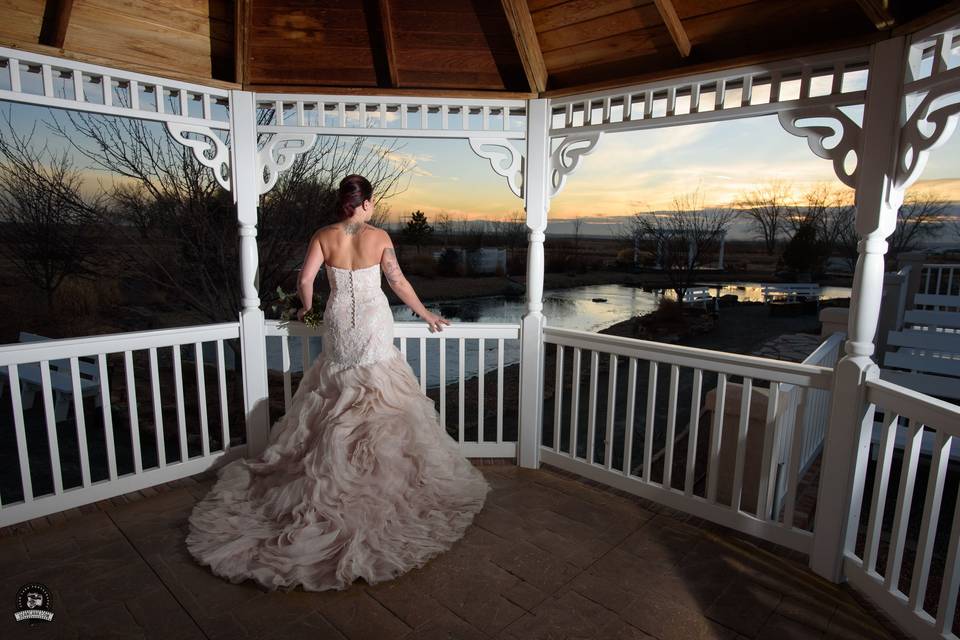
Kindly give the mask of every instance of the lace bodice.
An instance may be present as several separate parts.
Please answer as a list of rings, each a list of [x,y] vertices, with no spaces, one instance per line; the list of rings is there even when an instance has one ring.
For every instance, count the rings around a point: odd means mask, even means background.
[[[368,267],[352,270],[326,265],[331,292],[324,309],[323,351],[337,369],[376,362],[400,353],[394,344],[393,315],[381,286],[380,264],[375,264]]]

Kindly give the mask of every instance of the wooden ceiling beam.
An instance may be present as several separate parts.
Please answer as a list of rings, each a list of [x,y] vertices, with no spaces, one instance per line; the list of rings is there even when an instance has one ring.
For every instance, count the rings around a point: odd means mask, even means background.
[[[379,0],[379,10],[382,27],[385,53],[391,87],[396,88],[400,87],[399,81],[395,39],[392,24],[390,3],[389,0]]]
[[[72,10],[73,0],[46,0],[41,28],[39,36],[39,44],[61,48],[63,47],[66,33]]]
[[[248,28],[250,24],[251,0],[235,0],[234,7],[234,81],[238,83],[243,84],[249,81],[247,74],[247,64],[249,48],[250,29]]]
[[[691,43],[673,4],[673,0],[654,0],[657,9],[682,57],[689,56],[691,49]]]
[[[526,0],[501,0],[505,15],[509,24],[530,90],[536,93],[540,93],[546,90],[548,74],[530,11]]]
[[[857,2],[866,15],[879,31],[892,27],[895,21],[890,11],[890,4],[889,0],[857,0]]]

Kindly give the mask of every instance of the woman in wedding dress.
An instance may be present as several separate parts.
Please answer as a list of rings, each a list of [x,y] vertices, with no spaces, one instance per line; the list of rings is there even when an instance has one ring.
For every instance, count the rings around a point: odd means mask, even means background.
[[[397,295],[436,332],[450,322],[426,309],[401,271],[388,233],[366,223],[373,211],[372,186],[363,176],[350,175],[340,183],[341,222],[320,228],[310,240],[300,279],[301,319],[312,303],[314,279],[323,265],[332,288],[323,312],[323,351],[305,372],[285,415],[272,426],[267,447],[260,457],[238,459],[220,468],[215,486],[192,510],[186,542],[190,554],[214,573],[236,584],[250,578],[268,589],[344,590],[358,577],[371,584],[391,579],[422,565],[460,539],[483,506],[490,487],[481,472],[468,461],[441,424],[433,402],[422,391],[412,369],[394,343],[392,312],[381,286],[381,272]]]

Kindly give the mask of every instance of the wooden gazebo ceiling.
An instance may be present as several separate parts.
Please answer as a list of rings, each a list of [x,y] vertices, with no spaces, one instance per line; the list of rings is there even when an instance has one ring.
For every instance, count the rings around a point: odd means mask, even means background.
[[[0,44],[168,76],[262,90],[301,92],[423,93],[557,95],[594,87],[622,85],[649,78],[719,68],[869,43],[889,36],[904,24],[959,10],[960,2],[935,0],[133,0],[0,0]]]

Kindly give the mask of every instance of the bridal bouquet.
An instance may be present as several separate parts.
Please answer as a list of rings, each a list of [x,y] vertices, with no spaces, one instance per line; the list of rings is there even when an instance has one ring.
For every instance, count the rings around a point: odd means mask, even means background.
[[[282,287],[278,286],[276,291],[277,295],[277,302],[271,307],[274,312],[280,312],[281,326],[285,326],[291,321],[296,320],[297,314],[300,308],[299,301],[299,297],[297,291],[289,292],[284,292]],[[314,329],[320,328],[322,321],[322,314],[323,302],[321,297],[315,292],[311,309],[304,315],[303,322],[308,326]]]

